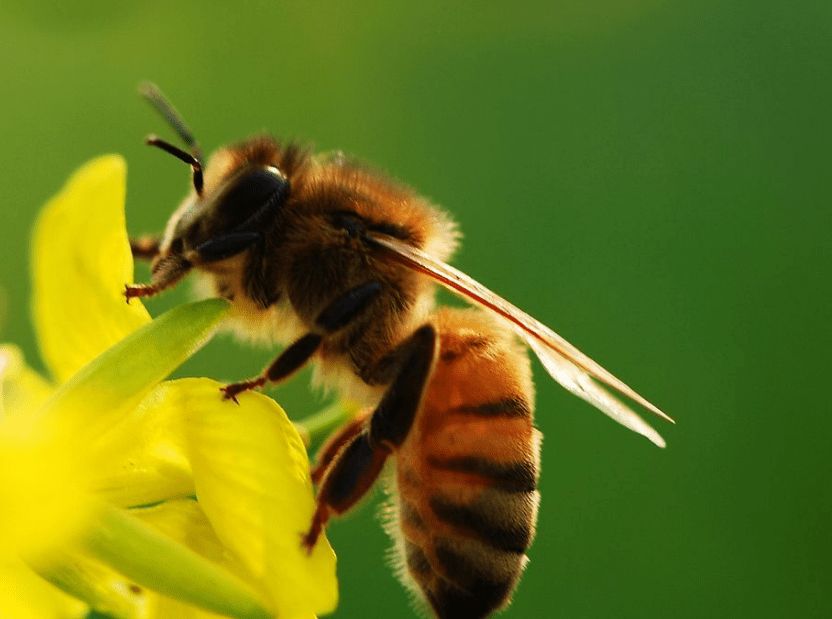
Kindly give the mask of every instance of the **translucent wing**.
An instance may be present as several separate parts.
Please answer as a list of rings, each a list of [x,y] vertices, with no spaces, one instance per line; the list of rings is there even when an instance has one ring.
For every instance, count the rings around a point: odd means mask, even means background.
[[[566,389],[585,400],[622,425],[644,436],[659,447],[665,447],[665,442],[659,434],[626,405],[614,397],[595,381],[599,382],[634,401],[668,421],[674,421],[658,408],[546,326],[457,269],[402,241],[382,234],[370,233],[370,240],[384,248],[392,259],[414,270],[427,275],[452,291],[491,310],[508,321],[517,333],[537,355],[551,376]]]

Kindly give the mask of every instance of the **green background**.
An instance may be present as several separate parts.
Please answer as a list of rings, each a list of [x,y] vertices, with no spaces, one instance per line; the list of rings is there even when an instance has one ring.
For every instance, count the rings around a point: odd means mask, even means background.
[[[152,78],[169,93],[208,149],[263,129],[355,153],[448,207],[467,236],[454,263],[546,322],[675,416],[677,427],[657,423],[670,444],[664,452],[617,426],[556,386],[536,364],[539,426],[544,433],[541,515],[530,565],[506,617],[832,617],[830,449],[832,409],[827,391],[830,360],[830,176],[832,133],[832,2],[573,0],[546,3],[356,2],[109,2],[37,3],[6,0],[0,6],[0,164],[1,338],[22,344],[31,360],[37,353],[28,316],[27,237],[38,208],[79,164],[98,153],[121,152],[129,160],[128,219],[132,233],[159,231],[188,184],[186,168],[141,144],[148,131],[171,135],[135,94],[138,81]],[[337,617],[408,617],[408,599],[384,561],[387,541],[378,523],[376,496],[329,529],[338,554],[342,599]],[[183,371],[234,380],[254,373],[273,355],[220,337]],[[290,413],[299,416],[316,410],[324,399],[308,389],[305,375],[275,392]],[[188,298],[185,286],[150,304],[154,313]]]

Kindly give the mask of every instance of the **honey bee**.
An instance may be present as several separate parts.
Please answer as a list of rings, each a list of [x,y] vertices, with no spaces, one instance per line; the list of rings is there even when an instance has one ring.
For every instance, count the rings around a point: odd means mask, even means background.
[[[257,377],[223,387],[224,397],[233,400],[241,392],[284,380],[310,360],[316,364],[316,380],[368,405],[365,412],[336,432],[321,449],[311,476],[318,487],[316,512],[301,542],[311,550],[330,517],[346,512],[369,491],[391,456],[395,463],[393,536],[399,553],[403,581],[423,596],[438,617],[484,617],[507,605],[525,566],[537,519],[540,434],[533,423],[534,391],[526,345],[533,350],[556,381],[620,423],[664,447],[664,440],[626,405],[612,396],[607,387],[670,421],[664,413],[544,325],[446,263],[457,245],[458,232],[449,216],[410,189],[340,154],[320,155],[263,135],[218,150],[205,166],[197,142],[179,114],[154,85],[145,85],[141,92],[181,137],[185,151],[153,135],[146,140],[192,167],[192,189],[174,213],[161,239],[143,238],[133,243],[134,255],[152,260],[150,284],[126,286],[126,298],[155,295],[196,270],[216,295],[231,300],[233,321],[244,334],[286,345],[282,353]],[[473,303],[469,309],[434,308],[436,282]]]

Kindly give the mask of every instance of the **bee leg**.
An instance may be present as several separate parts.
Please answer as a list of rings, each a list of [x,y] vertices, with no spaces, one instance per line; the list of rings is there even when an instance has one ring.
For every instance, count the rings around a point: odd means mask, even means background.
[[[326,470],[317,499],[317,507],[309,529],[303,538],[303,546],[310,552],[331,514],[343,514],[363,497],[372,486],[379,474],[385,461],[395,447],[401,444],[409,433],[414,418],[421,405],[422,397],[434,366],[436,355],[436,331],[432,325],[424,325],[391,353],[392,360],[387,360],[386,367],[395,364],[398,368],[398,372],[370,418],[369,428],[358,426],[359,430],[345,447],[338,450],[331,465]],[[348,426],[338,436],[344,436],[354,431]]]
[[[432,324],[426,324],[418,329],[379,364],[377,372],[382,373],[390,372],[393,367],[396,373],[370,420],[370,437],[374,444],[387,444],[394,447],[400,445],[408,435],[414,418],[421,405],[423,393],[434,367],[437,353],[437,333]]]
[[[307,551],[311,551],[331,515],[344,513],[363,497],[375,482],[390,452],[388,448],[382,445],[372,446],[368,431],[364,430],[357,435],[340,451],[325,477],[317,497],[317,506],[308,531],[303,535],[302,544]]]
[[[235,400],[236,395],[244,391],[263,386],[268,382],[280,382],[302,367],[318,349],[325,336],[336,332],[346,326],[362,312],[381,292],[380,282],[371,281],[351,289],[333,301],[322,310],[315,321],[316,330],[303,336],[291,345],[258,377],[243,382],[231,384],[222,388],[225,399]]]
[[[188,254],[188,259],[195,264],[203,264],[220,261],[241,253],[263,239],[259,232],[235,232],[216,237],[198,246],[193,252]]]
[[[327,440],[319,450],[316,458],[316,462],[310,473],[311,478],[314,484],[318,485],[332,464],[339,452],[359,434],[365,429],[370,410],[366,410],[359,413],[351,420],[336,430]]]
[[[158,236],[146,235],[134,239],[130,238],[130,246],[133,257],[142,260],[151,260],[159,254],[161,241]]]
[[[371,281],[351,289],[330,303],[317,317],[315,321],[316,327],[326,334],[331,334],[346,326],[360,314],[381,292],[382,286],[378,281]]]
[[[152,269],[151,284],[142,284],[126,285],[124,293],[125,297],[129,304],[130,298],[153,296],[174,285],[191,270],[193,264],[181,255],[171,255],[155,262]]]
[[[237,403],[236,397],[239,393],[264,386],[268,381],[277,382],[286,378],[300,368],[317,350],[322,340],[322,336],[311,332],[297,340],[280,354],[274,362],[258,377],[238,383],[229,384],[221,388],[225,399],[230,399]]]

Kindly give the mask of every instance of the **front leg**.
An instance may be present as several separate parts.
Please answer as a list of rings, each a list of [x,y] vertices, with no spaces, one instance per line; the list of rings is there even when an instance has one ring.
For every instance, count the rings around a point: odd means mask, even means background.
[[[150,284],[140,284],[126,285],[124,294],[128,304],[131,298],[153,296],[174,285],[184,277],[192,268],[193,264],[182,255],[171,255],[154,261]]]
[[[145,258],[149,256],[153,259],[150,284],[142,284],[126,285],[124,294],[128,302],[131,298],[153,296],[176,284],[195,267],[226,259],[249,249],[261,240],[261,234],[256,232],[243,231],[217,236],[182,254],[170,254],[160,258],[158,240],[145,240],[141,238],[130,243],[134,256]]]
[[[315,321],[315,330],[303,336],[291,345],[259,376],[249,380],[228,385],[222,388],[224,398],[236,401],[236,396],[242,392],[263,386],[268,382],[276,383],[283,380],[301,368],[317,351],[325,336],[335,334],[355,320],[380,293],[383,286],[375,280],[351,289],[337,298],[324,308]]]

